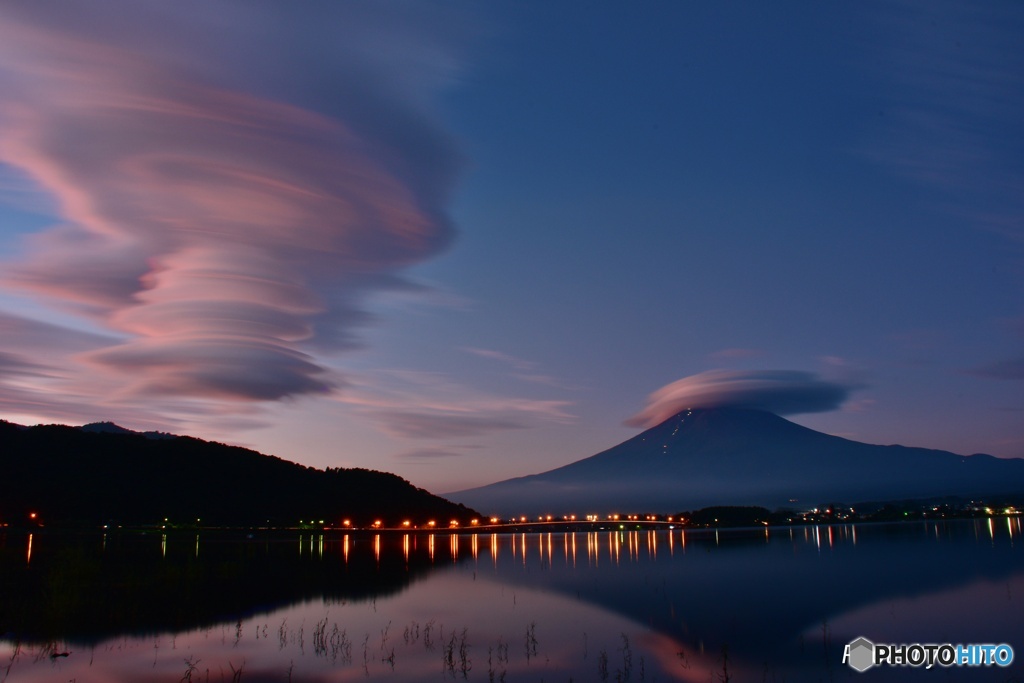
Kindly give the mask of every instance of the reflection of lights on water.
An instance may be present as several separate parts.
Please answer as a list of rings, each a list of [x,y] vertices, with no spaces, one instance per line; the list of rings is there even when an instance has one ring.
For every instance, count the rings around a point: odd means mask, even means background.
[[[403,552],[406,563],[408,563],[410,552],[410,537],[408,533],[403,536]]]
[[[199,536],[200,535],[196,534],[195,539],[195,557],[198,558],[199,552]]]
[[[450,555],[453,561],[457,560],[459,552],[459,536],[456,534],[450,534]]]
[[[475,562],[478,560],[478,534],[474,533],[472,536],[471,543],[472,556]]]
[[[428,548],[430,560],[433,562],[435,555],[435,534],[430,534],[428,538]]]
[[[495,567],[497,567],[498,547],[498,537],[496,533],[491,533],[491,553],[493,562]]]
[[[994,540],[994,527],[991,516],[989,517],[987,523],[990,539]]]
[[[831,549],[833,546],[833,529],[831,525],[829,525],[828,528],[828,544]]]
[[[166,551],[167,535],[162,533],[161,542],[161,556],[166,558]]]
[[[30,533],[28,536],[27,547],[27,551],[26,564],[30,563],[32,554],[33,538],[33,534]]]
[[[380,559],[380,535],[376,534],[374,537],[374,548],[375,560],[379,565]]]
[[[343,553],[344,561],[347,565],[349,559],[350,539],[349,535],[347,533],[343,538]]]

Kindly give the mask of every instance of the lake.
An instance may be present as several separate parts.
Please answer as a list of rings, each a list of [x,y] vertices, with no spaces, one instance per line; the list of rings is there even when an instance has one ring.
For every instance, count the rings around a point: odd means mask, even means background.
[[[476,681],[996,681],[1021,680],[1024,668],[1024,541],[1019,516],[964,521],[708,530],[605,529],[597,531],[497,534],[255,532],[253,539],[223,532],[71,534],[6,532],[0,536],[0,682],[176,682],[180,681],[309,682],[381,680],[401,682],[457,680]],[[1008,643],[1018,656],[1010,668],[876,668],[860,674],[841,662],[845,645],[861,635],[876,643]]]

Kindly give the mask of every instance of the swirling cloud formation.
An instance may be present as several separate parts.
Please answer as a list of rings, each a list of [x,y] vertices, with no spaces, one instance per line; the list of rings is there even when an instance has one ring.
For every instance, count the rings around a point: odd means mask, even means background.
[[[148,3],[131,1],[82,5],[9,2],[0,21],[0,161],[23,172],[55,198],[63,224],[29,238],[24,256],[6,266],[5,283],[90,319],[116,340],[76,357],[94,372],[122,376],[130,394],[261,400],[328,391],[342,380],[331,376],[315,353],[352,347],[354,329],[368,317],[358,304],[365,292],[402,285],[397,271],[439,252],[454,235],[444,208],[460,160],[456,148],[430,117],[426,97],[449,78],[454,62],[440,38],[417,26],[416,10],[374,14],[371,7],[336,3],[298,7],[245,3]]]
[[[780,370],[746,371],[712,370],[677,380],[652,393],[644,409],[626,421],[626,425],[642,428],[651,428],[685,409],[736,408],[762,410],[782,415],[831,411],[839,408],[855,386],[825,380],[810,372]]]

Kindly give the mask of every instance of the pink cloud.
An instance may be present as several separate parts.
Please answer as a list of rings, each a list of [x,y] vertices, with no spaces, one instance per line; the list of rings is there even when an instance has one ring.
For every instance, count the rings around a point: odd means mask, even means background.
[[[84,315],[122,339],[74,356],[82,372],[102,373],[128,392],[147,395],[263,400],[328,391],[339,384],[317,353],[348,349],[367,317],[358,304],[366,292],[394,286],[401,269],[431,256],[446,246],[454,235],[444,210],[446,188],[458,155],[422,112],[421,92],[394,90],[374,98],[360,81],[368,63],[338,61],[325,65],[353,88],[335,97],[361,97],[356,104],[324,107],[326,113],[257,92],[246,69],[227,60],[205,65],[192,58],[193,46],[221,39],[207,9],[198,10],[199,21],[175,34],[172,27],[190,23],[169,9],[115,3],[99,12],[113,22],[134,23],[135,31],[111,32],[99,18],[64,16],[49,7],[25,3],[0,20],[0,161],[19,169],[56,198],[64,224],[30,238],[22,259],[6,266],[5,284],[36,295],[51,305]],[[259,30],[225,35],[242,54],[257,52]],[[386,133],[364,123],[374,119],[403,119],[408,127]],[[335,114],[350,111],[351,121]]]
[[[762,410],[782,415],[831,411],[839,408],[855,387],[822,379],[810,372],[778,370],[746,371],[712,370],[687,377],[668,384],[650,395],[646,406],[641,412],[626,421],[629,426],[647,428],[654,426],[685,409],[736,408]]]

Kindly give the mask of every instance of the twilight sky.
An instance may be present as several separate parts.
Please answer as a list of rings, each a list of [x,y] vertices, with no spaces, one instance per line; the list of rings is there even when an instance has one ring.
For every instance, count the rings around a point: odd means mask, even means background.
[[[0,417],[20,423],[113,421],[136,430],[156,429],[244,445],[314,466],[360,466],[392,471],[434,491],[450,491],[556,467],[605,449],[685,407],[736,405],[776,410],[809,427],[860,440],[1024,457],[1024,46],[1024,7],[1017,3],[821,3],[345,2],[96,2],[82,5],[14,0],[0,8]]]

